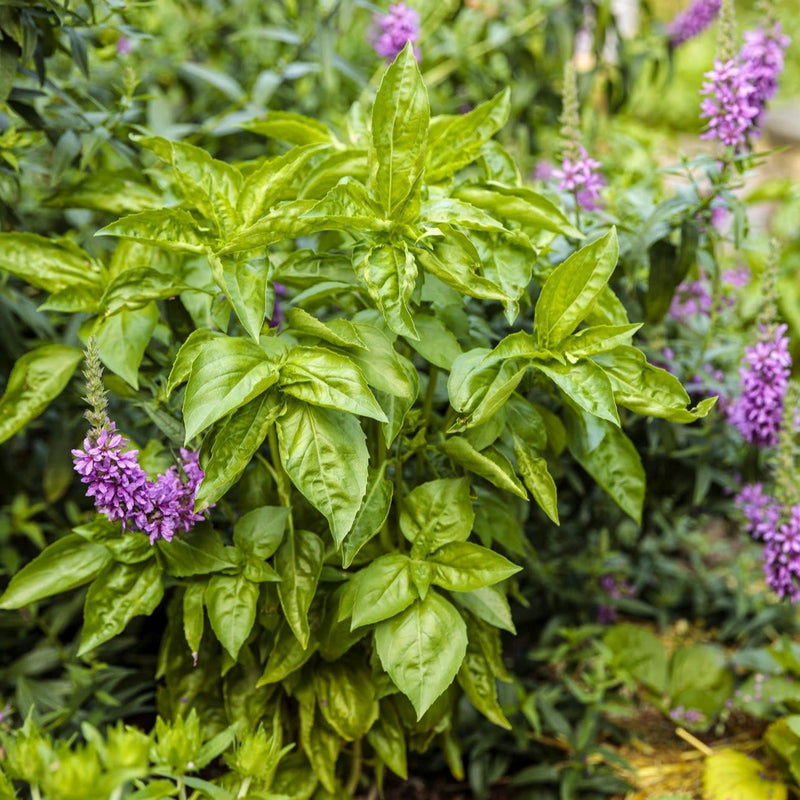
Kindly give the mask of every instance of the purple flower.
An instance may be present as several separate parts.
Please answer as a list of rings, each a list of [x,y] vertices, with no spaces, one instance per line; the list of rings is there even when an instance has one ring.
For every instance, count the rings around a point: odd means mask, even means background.
[[[138,463],[138,450],[125,450],[130,441],[117,433],[115,423],[106,418],[101,427],[92,429],[84,440],[83,449],[72,450],[74,467],[82,482],[88,484],[87,496],[93,497],[97,510],[112,521],[121,520],[123,529],[147,533],[152,544],[158,539],[171,541],[176,533],[189,531],[204,516],[194,512],[196,491],[204,476],[197,453],[181,449],[181,468],[186,480],[181,477],[175,465],[152,481]]]
[[[758,135],[767,102],[775,96],[778,86],[778,78],[784,67],[784,54],[790,42],[789,37],[783,34],[780,23],[776,21],[769,32],[761,28],[744,33],[745,42],[740,51],[739,58],[744,65],[748,80],[753,89],[750,100],[756,107],[758,112],[753,121],[752,135]]]
[[[286,288],[282,283],[275,282],[273,285],[275,296],[273,307],[272,315],[267,321],[268,325],[274,328],[279,326],[284,321],[284,313],[279,298],[286,296],[287,292]]]
[[[740,369],[740,395],[733,400],[728,411],[728,419],[739,431],[746,441],[759,447],[774,447],[778,442],[778,435],[783,421],[784,401],[790,376],[791,358],[789,351],[789,339],[785,334],[788,327],[784,324],[772,328],[762,327],[760,339],[756,344],[745,349],[744,364]]]
[[[771,589],[782,599],[788,598],[793,602],[800,600],[800,504],[789,507],[788,512],[783,514],[770,527],[763,525],[763,537],[765,544],[763,553],[764,559],[764,572],[766,580]]]
[[[721,10],[722,0],[695,0],[688,8],[674,17],[667,26],[670,46],[675,47],[700,34],[713,22]]]
[[[713,304],[713,299],[708,289],[706,280],[701,279],[696,281],[684,282],[679,285],[670,304],[669,315],[678,322],[684,324],[697,317],[708,317]]]
[[[574,159],[566,157],[562,160],[562,167],[553,171],[553,176],[559,179],[559,189],[563,191],[569,191],[573,193],[578,204],[588,211],[595,211],[601,206],[597,202],[600,190],[605,184],[603,176],[597,171],[601,166],[600,162],[590,157],[583,146],[578,146],[578,157]]]
[[[701,93],[705,98],[701,104],[701,118],[708,119],[708,128],[700,137],[706,139],[715,139],[724,145],[733,147],[738,151],[747,147],[749,134],[759,113],[759,105],[754,97],[755,89],[750,83],[749,72],[745,64],[738,59],[730,59],[726,61],[715,60],[713,69],[705,74],[706,80],[701,89]]]
[[[376,29],[373,35],[373,45],[377,55],[391,61],[395,59],[403,49],[407,42],[416,43],[420,30],[420,22],[418,12],[404,3],[389,5],[389,11],[383,15],[377,15],[374,20]],[[419,61],[420,55],[418,48],[414,47],[415,56]]]
[[[132,49],[132,45],[130,40],[126,35],[122,35],[117,39],[116,46],[116,52],[118,56],[125,56],[129,54]]]

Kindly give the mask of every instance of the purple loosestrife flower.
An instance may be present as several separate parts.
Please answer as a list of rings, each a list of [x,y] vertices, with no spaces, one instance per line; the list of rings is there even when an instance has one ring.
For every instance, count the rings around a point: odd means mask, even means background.
[[[732,58],[725,61],[715,60],[713,69],[705,74],[706,80],[701,89],[701,94],[704,98],[701,104],[701,118],[708,120],[708,130],[701,134],[702,139],[715,139],[725,146],[732,146],[738,151],[747,148],[749,134],[759,113],[759,105],[754,97],[755,89],[750,83],[748,70],[745,64],[738,59]]]
[[[160,539],[171,541],[176,533],[189,531],[204,516],[194,512],[195,494],[204,474],[199,465],[198,454],[181,449],[181,468],[187,480],[182,481],[177,467],[173,466],[154,481],[149,480],[147,474],[138,463],[138,450],[125,450],[130,441],[117,433],[115,423],[106,418],[99,427],[93,428],[84,440],[83,449],[73,450],[74,467],[82,482],[88,484],[87,496],[93,497],[97,510],[112,521],[120,520],[124,530],[144,532],[149,536],[151,544]]]
[[[409,41],[415,44],[419,36],[420,30],[420,22],[418,12],[404,3],[398,3],[389,6],[388,12],[383,15],[377,15],[374,20],[376,29],[373,35],[373,45],[377,55],[391,61],[395,59]],[[414,47],[415,56],[419,61],[420,55],[418,48]]]
[[[689,7],[675,16],[667,25],[667,30],[670,46],[675,47],[697,36],[710,26],[721,10],[722,0],[695,0]]]
[[[553,170],[553,176],[559,179],[559,190],[572,192],[575,196],[577,203],[586,210],[591,211],[597,210],[601,205],[597,202],[600,190],[605,184],[604,178],[598,171],[601,166],[600,162],[590,157],[583,146],[579,145],[577,149],[577,157],[571,158],[567,156],[563,158],[561,169]]]
[[[750,101],[757,107],[757,115],[753,118],[751,135],[759,135],[767,102],[775,96],[778,86],[778,78],[784,67],[784,54],[790,42],[789,37],[783,34],[780,23],[776,21],[768,31],[762,28],[744,33],[745,42],[740,51],[739,58],[744,65],[748,80],[753,89]]]
[[[670,317],[680,323],[685,324],[697,317],[709,317],[713,303],[713,299],[709,291],[706,280],[701,279],[696,281],[684,282],[679,285],[670,304],[669,313]]]
[[[740,394],[732,403],[728,411],[728,419],[739,431],[746,441],[759,447],[773,447],[777,445],[783,418],[785,397],[790,377],[791,357],[789,350],[789,340],[786,335],[787,325],[761,326],[760,340],[756,344],[745,349],[744,363],[740,370]]]

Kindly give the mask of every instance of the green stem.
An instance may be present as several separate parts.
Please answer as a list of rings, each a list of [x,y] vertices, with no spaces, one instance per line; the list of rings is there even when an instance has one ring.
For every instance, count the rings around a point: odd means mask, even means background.
[[[435,365],[431,365],[428,377],[428,383],[423,403],[422,416],[422,422],[423,426],[427,427],[429,421],[435,394],[436,386],[439,370]]]
[[[246,776],[243,781],[239,791],[236,798],[246,798],[252,780],[252,776]]]
[[[187,800],[186,787],[183,774],[179,777],[178,788],[178,794],[179,800]]]
[[[41,800],[41,796],[38,785],[32,783],[31,788],[31,800]]]
[[[352,760],[350,767],[350,772],[345,789],[348,796],[352,796],[358,785],[361,776],[362,766],[362,743],[361,739],[356,739],[354,743]]]
[[[289,486],[289,479],[281,460],[276,430],[274,425],[270,427],[268,434],[268,439],[273,471],[276,481],[281,503],[285,506],[290,506],[291,494]]]

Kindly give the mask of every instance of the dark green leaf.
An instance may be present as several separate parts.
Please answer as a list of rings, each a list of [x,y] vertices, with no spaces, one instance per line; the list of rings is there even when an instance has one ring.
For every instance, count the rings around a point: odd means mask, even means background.
[[[209,580],[205,592],[205,601],[211,626],[221,644],[235,661],[243,644],[247,639],[255,621],[259,590],[257,585],[240,574],[235,576],[223,575],[215,575]]]
[[[308,611],[314,598],[322,569],[324,554],[324,546],[322,541],[316,534],[303,530],[298,530],[287,534],[275,555],[275,568],[281,579],[277,590],[285,618],[303,648],[307,648],[310,634]]]

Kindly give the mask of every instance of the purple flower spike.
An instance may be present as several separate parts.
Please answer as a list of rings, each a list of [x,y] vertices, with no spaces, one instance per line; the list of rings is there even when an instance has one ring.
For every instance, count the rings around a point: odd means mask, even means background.
[[[675,16],[667,26],[670,46],[675,47],[697,36],[710,26],[721,10],[722,0],[695,0],[687,9]]]
[[[578,157],[573,160],[567,157],[562,160],[562,167],[553,171],[553,176],[559,179],[559,190],[568,191],[575,193],[576,201],[586,210],[593,211],[601,207],[598,201],[600,190],[605,184],[604,178],[598,171],[601,166],[600,162],[590,157],[583,146],[578,146]]]
[[[780,23],[775,22],[771,30],[761,28],[744,33],[745,43],[740,50],[739,59],[743,63],[750,85],[754,88],[750,100],[756,107],[758,112],[753,121],[752,135],[759,135],[766,105],[775,95],[778,87],[778,77],[783,69],[785,52],[790,42],[789,37],[783,34]]]
[[[754,345],[745,349],[744,364],[740,369],[740,394],[733,402],[728,411],[729,420],[748,442],[762,448],[777,446],[784,413],[784,401],[788,386],[792,361],[789,351],[789,339],[785,334],[788,327],[784,324],[771,329],[762,326],[760,340]]]
[[[403,49],[407,42],[417,43],[420,31],[420,19],[417,11],[403,3],[390,5],[387,14],[375,16],[376,30],[373,37],[373,44],[376,54],[392,62]],[[414,47],[415,56],[419,61],[420,55],[418,48]]]
[[[73,450],[74,467],[82,482],[88,484],[87,496],[93,497],[97,510],[112,521],[120,520],[124,529],[147,533],[152,545],[158,538],[170,542],[177,533],[189,531],[204,516],[194,512],[196,491],[204,476],[197,453],[181,449],[181,468],[186,480],[182,479],[175,465],[151,482],[138,461],[138,450],[123,450],[130,442],[116,432],[116,424],[106,418],[100,428],[93,428],[84,440],[83,449]]]
[[[701,106],[701,118],[708,120],[708,129],[700,137],[706,139],[715,139],[725,146],[732,146],[738,151],[746,148],[755,119],[759,114],[759,106],[754,95],[756,90],[750,83],[748,67],[737,59],[730,59],[726,61],[715,60],[713,69],[705,74],[706,80],[700,92],[704,97]]]

